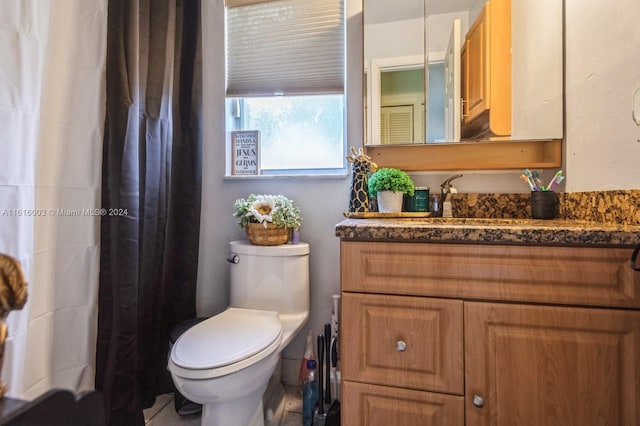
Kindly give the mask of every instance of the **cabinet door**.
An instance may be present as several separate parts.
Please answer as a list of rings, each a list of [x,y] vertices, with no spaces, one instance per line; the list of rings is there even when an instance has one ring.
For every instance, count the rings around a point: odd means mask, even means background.
[[[511,0],[492,0],[486,2],[484,8],[469,29],[465,38],[463,82],[463,95],[465,106],[462,132],[464,137],[475,137],[482,135],[511,136],[512,99],[511,56]]]
[[[343,293],[342,300],[341,343],[342,352],[341,356],[342,376],[345,380],[423,390],[438,391],[463,395],[462,301],[414,297],[374,295]]]
[[[419,425],[450,426],[462,426],[464,422],[464,404],[463,397],[459,396],[364,384],[344,381],[343,388],[341,410],[341,424],[352,426],[415,426]]]
[[[465,404],[467,425],[581,425],[640,425],[640,311],[496,304],[466,302],[464,310],[465,322]]]
[[[464,75],[466,80],[463,86],[465,91],[463,95],[466,103],[466,114],[464,118],[464,122],[471,122],[484,112],[490,109],[490,97],[489,52],[488,48],[490,33],[489,35],[490,23],[490,3],[486,3],[482,12],[470,28],[466,36],[464,53],[465,57],[463,61],[466,68]]]

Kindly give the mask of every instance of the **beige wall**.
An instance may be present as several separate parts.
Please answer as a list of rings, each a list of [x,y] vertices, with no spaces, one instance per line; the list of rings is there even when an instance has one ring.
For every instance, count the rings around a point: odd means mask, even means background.
[[[640,87],[640,3],[636,0],[617,0],[613,3],[599,2],[585,2],[581,0],[566,0],[566,13],[568,17],[566,27],[566,142],[565,159],[567,174],[567,191],[577,191],[622,189],[640,189],[640,128],[632,119],[632,95]]]

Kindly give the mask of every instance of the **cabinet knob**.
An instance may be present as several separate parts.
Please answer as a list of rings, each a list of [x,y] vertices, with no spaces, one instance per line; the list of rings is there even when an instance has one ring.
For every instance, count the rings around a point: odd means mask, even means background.
[[[480,408],[484,407],[485,403],[485,399],[478,395],[474,395],[473,398],[473,405],[478,408]]]
[[[406,351],[407,347],[407,344],[403,341],[401,340],[396,342],[396,349],[398,352],[402,352]]]

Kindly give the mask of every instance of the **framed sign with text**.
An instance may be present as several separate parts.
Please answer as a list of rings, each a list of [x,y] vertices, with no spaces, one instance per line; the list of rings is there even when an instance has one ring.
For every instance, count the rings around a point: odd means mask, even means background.
[[[260,171],[259,162],[260,132],[256,130],[249,131],[231,131],[232,145],[232,175],[258,175]]]

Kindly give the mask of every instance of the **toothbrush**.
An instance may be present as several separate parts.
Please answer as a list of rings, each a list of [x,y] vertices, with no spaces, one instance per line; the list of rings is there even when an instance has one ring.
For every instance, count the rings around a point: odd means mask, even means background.
[[[553,189],[555,186],[555,185],[560,183],[564,180],[564,176],[559,176],[550,184],[549,189],[551,191],[553,191]]]
[[[532,191],[537,191],[538,189],[534,181],[532,173],[529,169],[524,169],[523,172],[530,182],[530,186],[534,187],[533,188]]]
[[[520,177],[524,182],[528,184],[531,190],[532,191],[536,191],[535,187],[532,183],[525,175],[526,174],[522,174]]]
[[[534,181],[531,171],[528,169],[524,169],[523,172],[524,175],[528,181],[529,186],[530,186],[532,191],[537,191],[539,190]]]
[[[556,184],[560,183],[564,178],[562,175],[562,170],[559,170],[554,176],[547,187],[548,191],[552,191]]]
[[[541,179],[540,178],[540,174],[538,171],[534,170],[532,173],[533,181],[536,187],[540,189],[542,192],[544,189]]]
[[[539,188],[540,191],[544,191],[545,189],[544,185],[543,187],[541,179],[537,178],[534,179],[535,185],[538,189]]]

